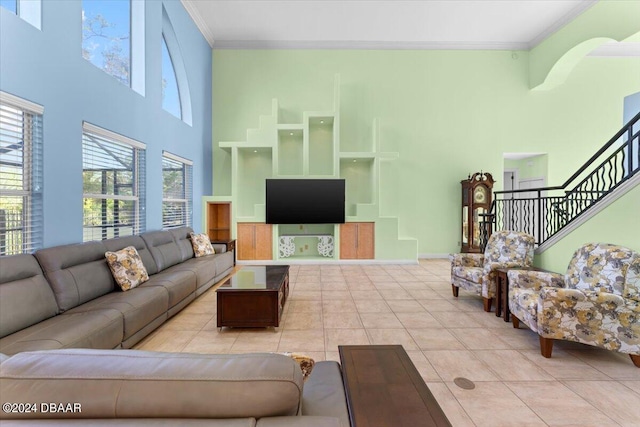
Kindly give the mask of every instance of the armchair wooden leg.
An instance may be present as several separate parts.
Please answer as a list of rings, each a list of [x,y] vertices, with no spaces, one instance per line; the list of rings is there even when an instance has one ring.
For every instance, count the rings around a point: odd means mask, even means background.
[[[553,348],[553,339],[551,339],[540,336],[539,339],[540,340],[540,344],[541,354],[546,358],[551,358],[551,356]]]
[[[520,321],[517,317],[512,314],[511,316],[512,320],[513,327],[517,329],[519,326]]]
[[[632,361],[636,367],[640,368],[640,355],[633,355],[631,354],[629,355]]]
[[[457,298],[458,297],[459,287],[456,287],[456,286],[452,284],[451,287],[452,285],[452,290],[453,296]]]
[[[483,296],[483,302],[484,310],[485,312],[489,312],[491,311],[492,299],[490,298],[484,298]]]

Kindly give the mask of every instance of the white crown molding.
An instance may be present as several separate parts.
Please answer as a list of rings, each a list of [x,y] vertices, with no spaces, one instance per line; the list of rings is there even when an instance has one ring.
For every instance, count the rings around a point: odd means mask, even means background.
[[[412,42],[390,41],[298,41],[274,40],[270,41],[258,40],[217,40],[213,49],[244,49],[248,50],[271,49],[315,49],[322,50],[326,49],[337,50],[510,50],[528,50],[528,43],[504,43],[496,42],[492,43],[480,42]]]
[[[588,0],[580,3],[570,11],[530,41],[525,50],[530,50],[536,47],[546,39],[559,30],[571,22],[584,12],[598,3],[598,0]]]
[[[180,0],[183,6],[202,34],[212,49],[214,46],[215,41],[211,30],[205,21],[200,14],[195,4],[195,0]]]

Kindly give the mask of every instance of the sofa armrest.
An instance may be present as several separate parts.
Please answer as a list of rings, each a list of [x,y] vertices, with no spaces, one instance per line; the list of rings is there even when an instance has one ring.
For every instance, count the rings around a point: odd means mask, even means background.
[[[458,254],[450,254],[449,258],[451,262],[451,268],[459,266],[464,267],[482,267],[484,262],[484,254],[456,253]]]
[[[227,252],[227,248],[226,244],[222,243],[223,244],[217,243],[212,243],[212,246],[216,254],[219,254]]]
[[[302,398],[302,415],[306,415],[338,418],[344,426],[349,426],[349,417],[346,402],[346,398],[340,365],[334,361],[320,361],[315,363],[312,373],[304,384]]]
[[[538,292],[542,287],[560,288],[564,288],[564,277],[560,274],[556,273],[527,270],[511,270],[507,273],[510,289],[532,289]]]

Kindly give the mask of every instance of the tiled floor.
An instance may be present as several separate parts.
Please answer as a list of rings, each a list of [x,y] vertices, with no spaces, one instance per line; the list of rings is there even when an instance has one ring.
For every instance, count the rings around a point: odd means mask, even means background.
[[[544,359],[539,352],[538,336],[522,325],[517,330],[492,313],[484,313],[480,297],[460,291],[459,299],[452,298],[448,260],[428,260],[416,265],[307,265],[290,267],[291,293],[285,308],[282,327],[276,329],[216,329],[216,289],[210,290],[140,343],[137,348],[146,350],[213,353],[267,352],[284,351],[305,353],[318,360],[339,360],[337,346],[343,344],[402,344],[454,426],[640,426],[640,369],[634,367],[629,356],[568,342],[555,342],[552,359]],[[475,382],[475,390],[464,390],[452,382],[457,377],[465,377]]]

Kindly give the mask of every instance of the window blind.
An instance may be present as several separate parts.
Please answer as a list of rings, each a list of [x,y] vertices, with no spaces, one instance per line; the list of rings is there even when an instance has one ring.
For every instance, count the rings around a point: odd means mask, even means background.
[[[167,229],[185,226],[192,226],[192,162],[167,152],[163,152],[162,166],[163,176],[163,204],[162,208],[163,216],[163,228]]]
[[[38,105],[0,91],[0,255],[9,255],[32,252],[42,247],[44,215],[43,217],[42,188],[43,179],[42,168],[42,153],[43,139],[42,118],[43,108]]]
[[[86,123],[83,126],[82,158],[83,157],[83,241],[99,240],[136,234],[145,231],[145,194],[145,163],[145,144]]]

